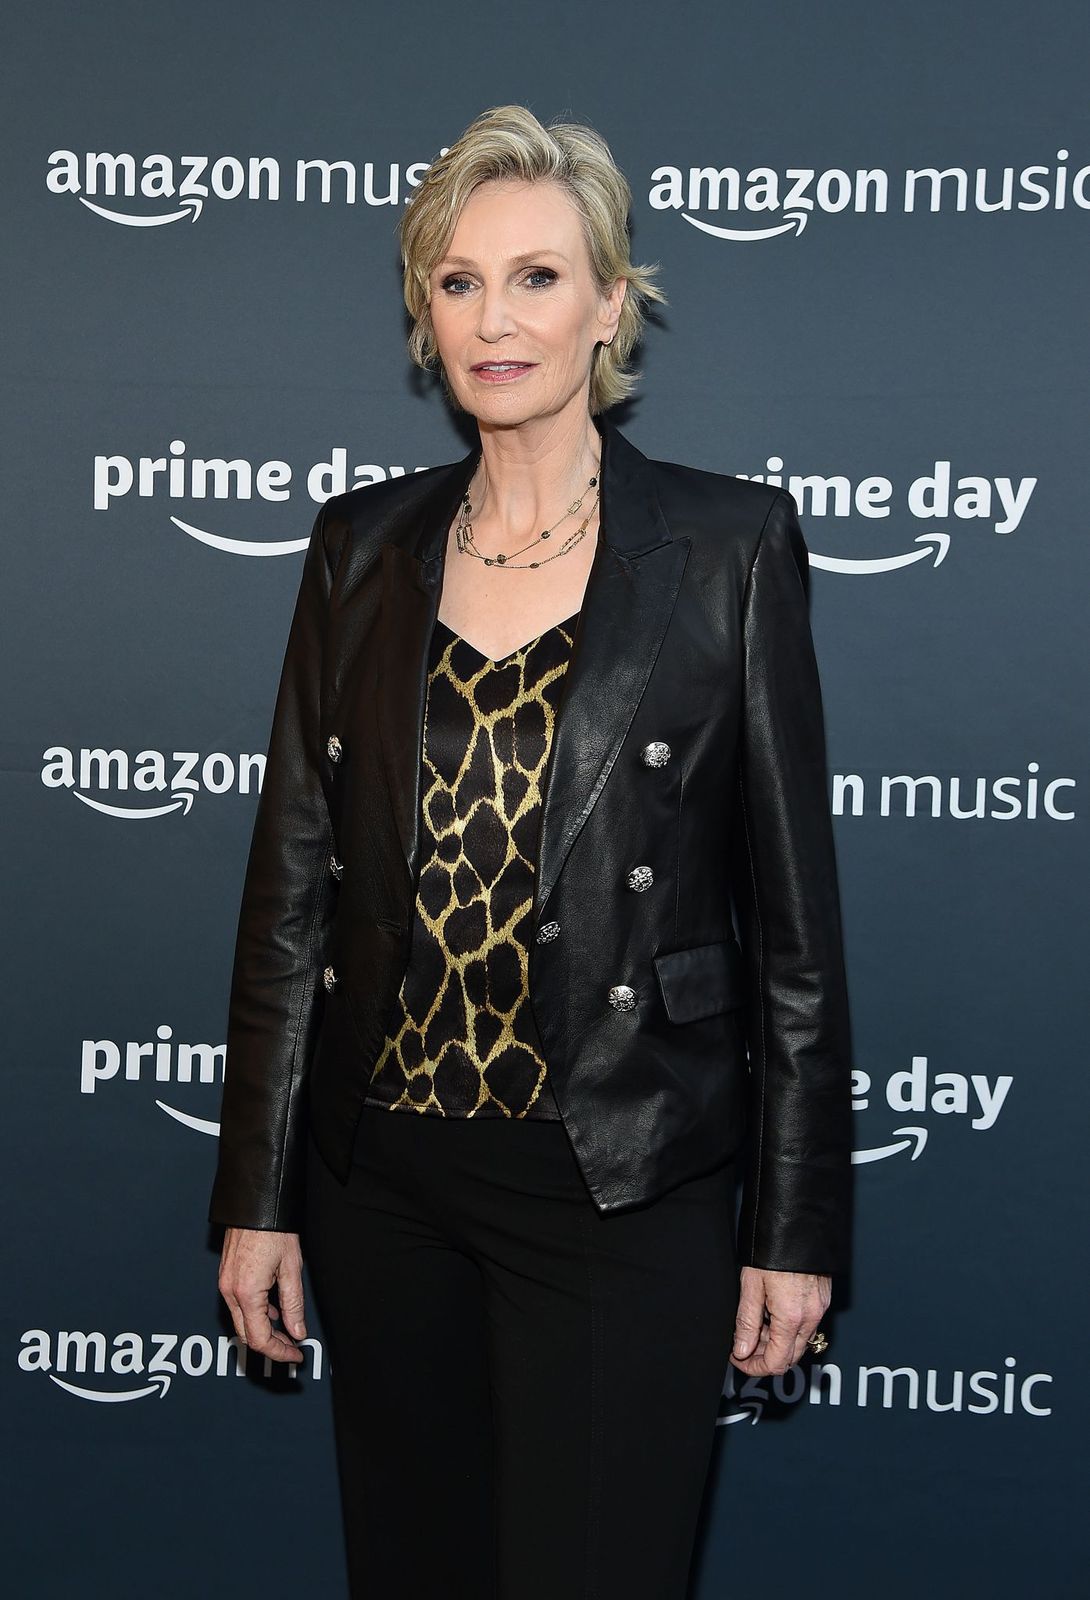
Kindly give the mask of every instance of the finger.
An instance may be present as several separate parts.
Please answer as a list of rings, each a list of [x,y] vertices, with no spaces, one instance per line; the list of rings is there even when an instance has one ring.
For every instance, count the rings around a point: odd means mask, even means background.
[[[748,1358],[758,1346],[763,1326],[764,1296],[760,1280],[744,1276],[742,1282],[736,1314],[732,1358]]]
[[[751,1375],[779,1375],[786,1371],[792,1363],[791,1357],[799,1324],[793,1320],[787,1321],[773,1314],[770,1324],[766,1331],[767,1336],[754,1352],[751,1363],[744,1369]]]
[[[770,1371],[777,1372],[784,1372],[793,1364],[793,1354],[800,1325],[796,1318],[786,1319],[773,1314],[770,1326],[770,1337],[764,1355]]]
[[[769,1370],[766,1364],[765,1357],[768,1341],[766,1332],[759,1339],[755,1348],[748,1358],[737,1358],[732,1355],[731,1359],[734,1365],[749,1376],[766,1376]]]
[[[807,1349],[808,1341],[812,1331],[804,1325],[795,1336],[789,1362],[789,1365],[794,1366],[801,1360]]]
[[[264,1288],[238,1293],[244,1326],[243,1337],[248,1346],[256,1352],[276,1360],[302,1362],[304,1354],[287,1335],[273,1326],[272,1317],[279,1314]]]
[[[238,1297],[243,1316],[245,1341],[251,1348],[264,1352],[276,1331],[272,1326],[269,1316],[269,1305],[267,1291],[262,1289],[240,1292]]]
[[[303,1352],[293,1343],[282,1334],[274,1332],[268,1344],[260,1353],[274,1360],[285,1362],[300,1363],[304,1358]]]
[[[304,1293],[301,1275],[297,1260],[282,1266],[278,1282],[278,1297],[286,1331],[299,1340],[307,1337],[304,1312]]]
[[[288,1362],[300,1362],[304,1359],[303,1352],[284,1334],[274,1327],[268,1319],[249,1319],[243,1338],[248,1347],[256,1353],[274,1360]],[[270,1306],[270,1312],[276,1309]]]
[[[797,1352],[794,1359],[798,1362],[807,1351],[810,1340],[816,1332],[820,1324],[820,1317],[808,1319],[799,1330],[799,1334],[796,1342],[797,1346]]]

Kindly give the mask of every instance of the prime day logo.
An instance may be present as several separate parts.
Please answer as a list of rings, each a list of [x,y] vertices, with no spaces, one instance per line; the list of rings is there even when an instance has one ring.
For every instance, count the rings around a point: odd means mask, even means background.
[[[222,1086],[225,1070],[226,1044],[191,1043],[175,1039],[173,1029],[166,1023],[157,1028],[155,1041],[115,1040],[107,1038],[83,1039],[80,1046],[79,1087],[82,1095],[91,1096],[102,1092],[105,1085],[142,1085],[170,1086],[172,1094],[184,1098],[190,1096],[194,1084],[200,1097],[201,1087]],[[155,1098],[155,1106],[173,1120],[195,1132],[218,1138],[221,1126],[217,1120],[188,1111],[162,1098]]]
[[[910,1067],[892,1072],[883,1082],[860,1068],[852,1072],[852,1102],[855,1113],[866,1112],[873,1102],[876,1110],[880,1107],[889,1132],[878,1142],[853,1149],[852,1160],[854,1164],[867,1164],[903,1155],[913,1162],[921,1158],[937,1118],[950,1119],[977,1132],[986,1132],[995,1126],[1014,1080],[1011,1075],[964,1074],[956,1071],[934,1070],[927,1056],[912,1056]]]
[[[207,502],[280,505],[290,500],[297,484],[302,484],[313,508],[348,490],[407,475],[406,467],[360,463],[350,466],[346,447],[333,447],[328,457],[298,472],[289,462],[275,458],[255,462],[242,457],[190,455],[185,439],[175,438],[162,456],[134,456],[118,453],[96,455],[92,472],[92,507],[98,513],[133,499],[176,505],[181,501],[191,507],[184,516],[171,510],[168,520],[185,535],[223,554],[251,557],[266,557],[301,553],[307,548],[308,536],[283,539],[242,539],[212,525]],[[413,472],[427,470],[417,465]]]
[[[805,526],[810,565],[843,575],[871,576],[903,570],[921,562],[935,569],[945,560],[963,531],[982,530],[1005,536],[1018,532],[1039,480],[1032,476],[985,475],[971,470],[956,471],[952,461],[938,458],[899,491],[892,478],[880,472],[856,477],[843,473],[784,473],[784,458],[770,455],[763,473],[737,475],[785,489],[794,497]],[[870,552],[857,546],[877,531],[892,549]],[[852,553],[830,553],[813,547],[830,542]],[[843,536],[834,525],[850,520],[851,526]]]
[[[1033,476],[973,471],[974,463],[937,458],[902,487],[884,472],[786,471],[783,456],[770,455],[762,472],[732,474],[785,489],[793,495],[804,523],[811,565],[843,575],[879,576],[922,564],[936,570],[953,550],[964,551],[966,536],[981,532],[1009,536],[1020,530],[1039,480]],[[176,438],[157,456],[110,452],[94,456],[91,475],[93,511],[106,514],[132,500],[162,505],[171,524],[183,534],[225,555],[263,557],[304,552],[309,539],[297,533],[286,539],[240,538],[226,526],[233,505],[283,506],[301,491],[312,508],[349,490],[427,470],[426,466],[409,467],[350,461],[347,447],[332,447],[328,457],[298,469],[286,460],[192,454],[185,439]]]

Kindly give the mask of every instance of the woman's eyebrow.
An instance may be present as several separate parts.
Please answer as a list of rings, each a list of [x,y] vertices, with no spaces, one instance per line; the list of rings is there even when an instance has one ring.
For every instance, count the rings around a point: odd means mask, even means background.
[[[547,255],[554,256],[566,262],[567,258],[560,252],[552,248],[547,247],[542,249],[521,253],[510,258],[508,265],[518,266],[540,258]],[[445,257],[437,265],[437,269],[446,266],[456,266],[473,267],[477,264],[470,259],[458,256]]]

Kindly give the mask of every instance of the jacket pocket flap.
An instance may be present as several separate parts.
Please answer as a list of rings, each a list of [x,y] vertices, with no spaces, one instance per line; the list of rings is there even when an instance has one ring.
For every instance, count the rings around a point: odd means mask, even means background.
[[[653,962],[668,1017],[674,1023],[689,1022],[740,1006],[745,1002],[745,973],[741,950],[736,940],[731,939],[656,955]]]

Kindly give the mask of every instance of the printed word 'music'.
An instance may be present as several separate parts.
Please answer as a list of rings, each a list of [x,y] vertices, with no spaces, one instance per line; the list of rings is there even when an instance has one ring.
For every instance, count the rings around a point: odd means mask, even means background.
[[[832,778],[832,814],[858,816],[872,811],[875,785],[879,786],[878,815],[916,817],[918,799],[921,812],[935,818],[948,817],[958,820],[1039,820],[1042,816],[1061,821],[1074,820],[1076,812],[1061,808],[1054,797],[1059,789],[1075,789],[1076,779],[1060,776],[1043,783],[1036,777],[1041,765],[1035,761],[1027,764],[1028,777],[1012,776],[967,778],[953,774],[944,779],[937,775],[882,774],[869,780],[856,773],[835,773]]]

